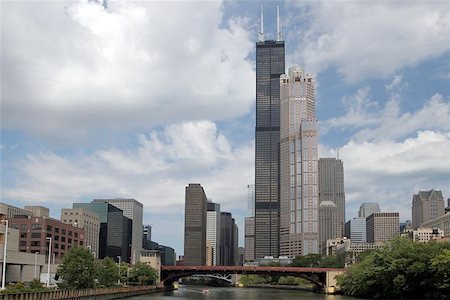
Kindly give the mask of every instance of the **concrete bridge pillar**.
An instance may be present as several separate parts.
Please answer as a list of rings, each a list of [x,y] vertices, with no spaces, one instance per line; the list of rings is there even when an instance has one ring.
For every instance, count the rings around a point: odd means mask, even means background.
[[[326,274],[326,279],[324,287],[324,292],[327,294],[334,294],[340,290],[340,288],[337,283],[336,280],[336,276],[345,273],[342,271],[327,271]]]

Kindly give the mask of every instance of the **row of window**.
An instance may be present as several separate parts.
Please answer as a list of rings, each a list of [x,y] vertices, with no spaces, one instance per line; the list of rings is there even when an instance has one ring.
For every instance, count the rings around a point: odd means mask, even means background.
[[[60,228],[56,227],[53,228],[52,226],[48,225],[46,230],[51,232],[54,228],[54,233],[59,233],[61,232],[62,235],[74,236],[76,239],[78,236],[78,232],[73,232],[70,230],[66,231],[66,229],[62,229],[60,230]],[[42,230],[42,228],[41,224],[37,223],[33,223],[32,225],[31,223],[31,230]],[[20,230],[23,231],[27,231],[28,229],[28,224],[20,224]],[[17,229],[19,229],[19,224],[12,224],[11,227]]]

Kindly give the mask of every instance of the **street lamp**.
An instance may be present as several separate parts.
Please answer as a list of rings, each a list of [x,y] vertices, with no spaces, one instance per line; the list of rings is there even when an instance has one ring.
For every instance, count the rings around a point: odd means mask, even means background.
[[[120,268],[121,260],[121,256],[117,256],[118,260],[118,266],[119,276],[118,283],[120,286],[120,279],[121,275]]]
[[[6,259],[7,247],[8,229],[8,220],[1,220],[1,222],[5,222],[5,239],[4,248],[2,272],[2,285],[1,290],[5,290],[5,285],[6,267]]]
[[[33,253],[35,254],[34,270],[34,277],[36,280],[37,276],[37,256],[38,252]]]
[[[51,258],[51,254],[52,248],[51,250],[52,243],[52,239],[51,237],[47,237],[45,238],[49,240],[49,246],[48,263],[48,272],[47,285],[45,286],[50,287],[50,268]]]

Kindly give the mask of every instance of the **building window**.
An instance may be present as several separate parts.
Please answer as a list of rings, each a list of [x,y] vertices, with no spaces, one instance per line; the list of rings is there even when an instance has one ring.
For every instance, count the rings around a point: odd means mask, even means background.
[[[55,241],[59,241],[59,236],[55,235],[54,238]]]
[[[61,234],[65,235],[66,234],[66,230],[64,229],[62,229],[61,232]]]
[[[59,233],[59,228],[55,227],[54,230],[55,233]]]
[[[59,244],[57,243],[54,244],[54,249],[58,249],[59,248]]]
[[[21,224],[21,230],[25,231],[26,229],[27,231],[27,224]]]
[[[68,236],[72,236],[72,231],[68,231]]]
[[[61,238],[61,242],[65,242],[65,237],[62,236]]]
[[[31,241],[31,246],[34,247],[39,247],[40,245],[40,241]]]
[[[76,231],[74,234],[75,239],[76,238],[78,237],[78,233]]]
[[[20,246],[22,247],[26,247],[27,243],[26,241],[20,241]]]
[[[24,232],[20,234],[20,238],[27,238],[27,234],[28,233]]]
[[[31,234],[31,238],[39,238],[40,240],[41,237],[41,233],[33,232]]]
[[[33,223],[35,224],[32,224],[32,230],[40,230],[41,228],[41,224],[37,223]]]
[[[63,243],[61,246],[61,250],[65,250],[65,245]]]
[[[72,239],[70,238],[68,238],[68,243],[72,243]]]
[[[47,227],[47,231],[52,231],[52,226],[48,225]]]

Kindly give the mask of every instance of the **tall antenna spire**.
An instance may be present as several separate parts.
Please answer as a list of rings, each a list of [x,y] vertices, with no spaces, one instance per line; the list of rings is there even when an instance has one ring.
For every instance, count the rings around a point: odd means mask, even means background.
[[[339,148],[336,148],[337,156],[337,160],[339,160]]]
[[[280,28],[280,23],[279,10],[279,6],[277,6],[277,24],[276,37],[276,41],[280,41],[282,40],[282,36]]]
[[[264,35],[263,18],[263,4],[261,4],[261,9],[260,24],[259,41],[262,42],[264,42]]]

